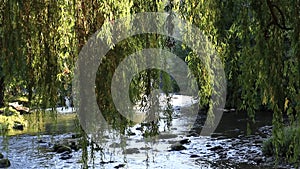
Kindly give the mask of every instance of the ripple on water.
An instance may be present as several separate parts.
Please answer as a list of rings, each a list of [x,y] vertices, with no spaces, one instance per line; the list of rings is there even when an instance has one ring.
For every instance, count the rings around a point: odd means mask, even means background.
[[[233,116],[228,113],[229,119],[222,120],[225,124],[224,130],[218,131],[219,135],[214,138],[194,135],[190,137],[186,136],[191,128],[191,126],[186,125],[186,121],[195,119],[189,119],[190,116],[185,116],[179,113],[183,109],[177,107],[176,112],[177,118],[173,119],[170,131],[166,130],[164,122],[160,123],[160,129],[162,133],[155,139],[149,140],[143,138],[141,130],[143,130],[140,124],[131,128],[132,135],[123,139],[109,132],[99,145],[102,148],[95,152],[94,157],[90,159],[88,165],[97,168],[113,168],[117,166],[121,166],[125,164],[125,168],[135,169],[146,168],[217,168],[215,167],[224,168],[233,168],[241,163],[248,163],[250,158],[245,155],[252,154],[262,155],[260,147],[262,140],[255,142],[251,142],[252,139],[257,140],[263,138],[250,137],[246,138],[240,126],[241,124],[238,125],[238,119],[232,120]],[[53,130],[43,133],[39,136],[29,135],[18,135],[5,138],[1,137],[0,140],[2,144],[1,152],[11,160],[11,168],[82,168],[81,158],[82,150],[72,151],[70,159],[62,160],[61,155],[51,151],[49,151],[55,142],[72,138],[70,123],[65,123],[69,126],[68,130],[62,130],[52,137],[50,134]],[[187,150],[177,151],[169,151],[172,144],[185,139],[190,140],[184,144]],[[270,133],[268,128],[266,127],[260,131],[266,133]],[[64,128],[64,123],[59,123],[59,128]],[[89,154],[91,151],[91,147],[88,147]],[[70,114],[66,114],[62,116],[70,116]],[[39,143],[39,139],[44,141]],[[233,124],[235,126],[226,126]]]

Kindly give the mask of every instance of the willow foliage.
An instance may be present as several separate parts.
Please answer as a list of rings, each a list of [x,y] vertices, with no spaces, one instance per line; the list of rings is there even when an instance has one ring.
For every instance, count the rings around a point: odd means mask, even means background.
[[[78,53],[89,37],[102,27],[105,20],[112,22],[121,17],[126,17],[139,12],[175,12],[183,19],[195,25],[206,34],[214,46],[224,64],[228,83],[227,106],[247,111],[252,120],[257,110],[268,109],[274,112],[273,126],[274,143],[278,147],[283,141],[282,129],[284,116],[288,117],[290,125],[295,125],[299,127],[300,115],[300,71],[300,4],[299,0],[286,1],[282,0],[275,1],[267,0],[228,0],[224,1],[204,0],[135,1],[96,0],[76,1],[60,0],[56,1],[1,0],[0,7],[0,35],[1,39],[0,76],[5,77],[6,91],[20,91],[22,87],[27,90],[30,100],[38,100],[37,105],[54,106],[59,99],[58,93],[67,92],[72,76],[72,69],[76,60]],[[167,47],[168,37],[148,34],[136,36],[121,42],[116,46],[112,45],[112,50],[107,54],[112,56],[121,55],[113,60],[107,60],[103,63],[107,66],[99,70],[97,80],[110,82],[113,73],[122,58],[138,49],[153,47]],[[209,99],[213,91],[209,82],[215,78],[204,67],[205,63],[190,52],[185,59],[198,81],[202,105],[210,104]],[[139,79],[158,79],[158,71],[143,71],[132,83],[132,100],[138,100],[140,92],[149,92],[149,88],[156,88],[148,83],[140,82]],[[99,93],[98,100],[105,109],[112,105],[109,97],[110,91],[99,90],[110,87],[110,83],[102,83],[98,86]],[[300,146],[295,138],[290,148],[289,159],[295,159]],[[178,47],[185,49],[184,44],[176,43]],[[169,76],[163,75],[166,82],[170,82]]]
[[[50,106],[54,106],[58,100],[58,94],[65,88],[60,86],[66,81],[70,81],[69,77],[71,75],[69,70],[74,63],[75,56],[77,51],[75,46],[76,42],[74,31],[74,14],[73,10],[67,2],[61,1],[4,1],[2,4],[2,25],[1,29],[2,49],[1,65],[3,69],[3,74],[5,78],[6,89],[16,91],[16,94],[22,94],[26,89],[30,101],[39,101],[33,104],[45,107]]]

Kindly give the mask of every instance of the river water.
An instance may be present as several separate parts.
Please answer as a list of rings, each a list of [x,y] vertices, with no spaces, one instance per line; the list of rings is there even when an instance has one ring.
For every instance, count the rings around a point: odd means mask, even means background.
[[[194,135],[189,132],[193,127],[186,122],[196,120],[182,114],[180,110],[184,109],[190,106],[192,102],[180,102],[185,104],[179,104],[174,101],[173,105],[178,111],[173,116],[171,127],[167,130],[162,127],[160,129],[161,133],[157,137],[149,139],[144,138],[139,128],[139,124],[131,127],[131,136],[124,136],[115,132],[107,132],[101,143],[97,143],[100,147],[97,151],[88,146],[89,157],[88,164],[89,168],[128,168],[132,169],[149,168],[233,168],[262,168],[262,166],[257,166],[257,162],[254,158],[263,156],[261,150],[261,143],[269,133],[263,133],[271,130],[267,127],[271,125],[272,114],[266,112],[257,114],[255,125],[251,127],[252,131],[247,137],[247,118],[246,113],[238,112],[230,112],[224,113],[221,121],[213,136],[202,136]],[[52,151],[53,145],[58,142],[76,140],[73,135],[78,132],[78,124],[76,118],[76,114],[66,110],[65,113],[62,109],[57,115],[49,115],[51,112],[46,112],[42,115],[36,112],[26,117],[29,121],[30,129],[9,134],[0,138],[1,144],[0,150],[11,162],[11,168],[82,168],[83,164],[82,157],[82,149],[75,151],[73,150],[68,159],[61,159],[63,155]],[[171,151],[171,146],[178,141],[189,139],[189,143],[182,145],[187,149],[179,151]],[[254,154],[255,157],[247,157],[247,154]],[[201,128],[194,127],[194,131],[195,131]]]

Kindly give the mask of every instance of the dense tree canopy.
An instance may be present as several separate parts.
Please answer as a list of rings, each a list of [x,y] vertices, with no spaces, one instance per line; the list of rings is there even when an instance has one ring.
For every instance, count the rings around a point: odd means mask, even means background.
[[[274,112],[273,125],[274,144],[278,146],[282,144],[283,138],[282,128],[284,124],[283,117],[287,117],[289,125],[297,125],[300,121],[300,16],[300,0],[283,1],[258,0],[234,0],[220,1],[208,0],[204,1],[200,0],[138,1],[93,0],[79,1],[60,0],[56,1],[8,0],[1,0],[0,7],[0,46],[1,50],[0,63],[0,106],[2,106],[4,98],[8,99],[12,95],[26,95],[34,106],[44,107],[55,106],[59,99],[59,95],[67,95],[71,84],[74,65],[81,49],[91,35],[101,28],[105,20],[110,21],[139,12],[175,12],[183,19],[199,27],[209,38],[218,52],[225,66],[227,81],[227,106],[247,111],[251,118],[260,110],[270,110]],[[138,49],[153,47],[168,47],[169,38],[151,34],[134,37],[122,42],[112,49],[108,55],[123,55],[115,60],[107,60],[106,67],[98,71],[100,80],[109,82],[116,67],[124,55]],[[200,103],[204,105],[210,103],[204,99],[208,99],[213,91],[208,82],[212,75],[206,74],[202,62],[191,52],[183,56],[197,78],[202,99]],[[98,100],[102,106],[110,106],[110,98],[100,97],[110,95],[109,90],[100,90],[107,87],[108,83],[100,83],[104,86],[98,86],[99,94]],[[149,94],[148,89],[154,87],[149,83],[141,84],[137,77],[132,83],[133,92],[143,92]],[[292,159],[296,159],[300,149],[300,144],[297,139],[293,139],[288,156]],[[158,71],[148,71],[139,74],[144,79],[158,79]],[[189,51],[181,49],[184,45],[177,41],[172,48],[179,48],[176,52],[183,53]],[[165,75],[164,80],[170,81],[169,76]],[[137,95],[132,94],[132,100],[136,99]]]

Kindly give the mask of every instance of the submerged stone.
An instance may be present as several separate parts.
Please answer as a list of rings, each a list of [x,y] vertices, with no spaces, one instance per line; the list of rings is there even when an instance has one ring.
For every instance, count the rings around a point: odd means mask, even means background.
[[[70,148],[76,151],[77,151],[81,148],[79,144],[77,142],[71,141],[69,145],[70,145]]]
[[[71,137],[72,139],[81,138],[82,136],[82,134],[80,133],[74,133],[76,134],[72,134]]]
[[[46,143],[48,142],[41,140],[43,139],[40,139],[36,142],[39,143]]]
[[[0,168],[6,168],[10,167],[11,164],[9,160],[7,159],[0,159]]]
[[[60,159],[65,160],[72,158],[72,155],[67,153],[63,153],[60,158]]]
[[[135,154],[140,153],[139,149],[137,148],[130,148],[126,149],[123,153],[124,154]]]
[[[181,144],[178,142],[171,145],[171,151],[177,151],[186,150],[186,147]]]
[[[117,161],[113,161],[111,160],[109,161],[101,161],[100,164],[104,164],[115,163]]]
[[[184,139],[179,142],[181,144],[189,144],[191,141],[188,139]]]
[[[259,163],[263,162],[263,158],[258,156],[259,157],[256,157],[252,160],[254,161],[258,164],[261,164]]]
[[[168,139],[177,138],[177,135],[175,134],[160,134],[159,137],[159,139]]]
[[[196,132],[191,132],[186,136],[189,137],[198,137],[200,135]]]
[[[143,131],[143,127],[137,127],[136,130],[138,130]]]
[[[54,151],[56,151],[58,153],[62,153],[66,152],[71,153],[72,151],[70,147],[63,145],[57,145],[55,146],[54,147]]]
[[[194,154],[189,157],[191,158],[197,158],[201,156]]]
[[[120,164],[116,166],[113,168],[120,169],[118,168],[122,168],[126,165],[124,164]]]
[[[223,149],[223,147],[218,145],[218,146],[213,147],[207,150],[209,150],[214,151]]]

